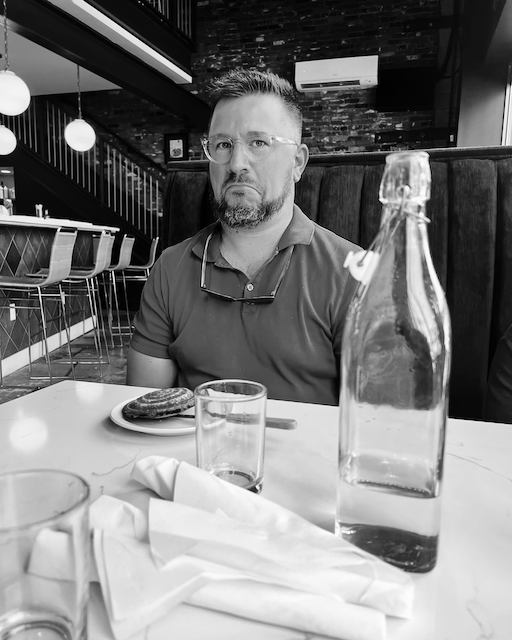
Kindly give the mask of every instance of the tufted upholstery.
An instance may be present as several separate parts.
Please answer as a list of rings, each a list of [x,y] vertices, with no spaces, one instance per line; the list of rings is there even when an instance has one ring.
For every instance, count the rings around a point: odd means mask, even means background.
[[[432,175],[432,196],[428,206],[430,243],[434,265],[447,296],[453,326],[453,355],[450,391],[450,416],[481,419],[488,367],[498,341],[512,320],[512,147],[487,148],[427,150],[430,156]],[[339,156],[320,156],[311,158],[302,179],[297,186],[296,201],[303,211],[320,224],[364,247],[368,245],[378,230],[381,210],[378,194],[386,153],[365,153]],[[168,163],[169,175],[165,191],[164,232],[163,246],[169,246],[191,235],[212,220],[209,204],[208,164],[205,160],[181,163]]]

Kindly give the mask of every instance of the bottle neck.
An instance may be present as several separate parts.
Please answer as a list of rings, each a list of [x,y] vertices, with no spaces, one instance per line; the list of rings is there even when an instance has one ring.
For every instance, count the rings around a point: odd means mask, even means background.
[[[420,241],[422,245],[427,245],[424,247],[429,252],[428,244],[427,223],[430,221],[426,215],[426,202],[417,203],[410,201],[402,202],[385,203],[383,207],[380,229],[374,244],[376,251],[379,251],[384,245],[393,240],[396,234],[400,235],[401,241],[409,242]]]

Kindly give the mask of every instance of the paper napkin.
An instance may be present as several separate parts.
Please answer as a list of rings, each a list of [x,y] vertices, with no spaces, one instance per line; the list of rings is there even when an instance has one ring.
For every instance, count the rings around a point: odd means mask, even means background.
[[[316,549],[316,564],[326,560],[325,551],[334,552],[339,564],[346,568],[350,566],[353,574],[367,576],[367,586],[358,603],[375,608],[386,614],[406,618],[411,617],[413,601],[413,585],[410,576],[340,538],[312,524],[289,510],[258,495],[222,480],[190,464],[158,456],[149,456],[135,463],[131,476],[161,496],[160,488],[165,486],[164,493],[166,498],[174,502],[196,508],[206,512],[220,512],[238,522],[264,530],[266,534],[282,535],[286,545],[290,546],[295,539]]]
[[[94,530],[93,544],[97,573],[112,630],[116,640],[125,640],[167,614],[171,625],[173,608],[182,603],[203,607],[254,620],[345,640],[385,640],[387,615],[409,618],[412,610],[413,588],[410,576],[307,521],[288,510],[262,497],[230,484],[184,462],[152,456],[136,463],[131,476],[162,498],[150,498],[147,513],[124,501],[103,495],[91,505],[91,526]],[[45,532],[33,554],[30,571],[40,576],[50,575],[65,580],[69,553],[69,539],[57,532]]]
[[[268,500],[217,478],[189,464],[166,458],[151,456],[136,463],[131,476],[165,499],[150,499],[147,526],[149,544],[141,540],[130,541],[113,530],[95,536],[95,552],[103,591],[113,630],[118,640],[152,622],[179,602],[183,602],[285,627],[346,640],[383,640],[385,636],[385,615],[409,617],[412,609],[413,587],[409,576]],[[130,587],[136,581],[136,593],[130,593]],[[111,511],[110,522],[120,516]],[[143,531],[142,516],[138,515],[139,526]]]
[[[161,500],[151,499],[149,509],[149,535],[151,544],[109,531],[94,530],[94,549],[106,608],[113,633],[117,640],[122,640],[144,629],[181,602],[212,609],[260,621],[345,640],[383,640],[385,636],[385,616],[381,612],[344,601],[339,595],[328,593],[325,588],[317,593],[302,590],[293,584],[293,571],[288,577],[290,585],[286,586],[283,576],[276,572],[274,577],[255,572],[248,556],[246,571],[203,558],[209,553],[198,549],[194,539],[188,540],[181,535],[189,528],[201,523],[199,514],[190,522],[190,511],[200,511]],[[231,521],[221,514],[215,515],[206,513],[209,525],[212,517],[219,520],[217,534],[221,533],[223,521],[227,525]],[[172,523],[180,522],[178,535],[166,532],[173,528],[167,519],[169,511],[174,512],[173,506],[178,508],[172,515]],[[229,558],[227,545],[223,545],[226,553],[216,559]],[[238,555],[242,562],[244,555],[239,544]],[[230,564],[236,564],[231,557]]]

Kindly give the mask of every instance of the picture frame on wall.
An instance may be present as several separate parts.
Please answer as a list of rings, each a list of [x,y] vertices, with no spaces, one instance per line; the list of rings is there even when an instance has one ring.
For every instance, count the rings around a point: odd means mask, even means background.
[[[165,162],[174,161],[179,161],[188,160],[188,137],[187,133],[164,134],[164,158]]]

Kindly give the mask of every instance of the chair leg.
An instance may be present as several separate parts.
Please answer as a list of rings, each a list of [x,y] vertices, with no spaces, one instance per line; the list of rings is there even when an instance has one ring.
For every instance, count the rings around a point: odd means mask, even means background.
[[[66,315],[66,305],[65,294],[62,287],[61,283],[59,283],[58,286],[61,308],[62,313],[61,314],[64,326],[66,336],[67,344],[67,349],[69,357],[71,372],[73,380],[76,380],[74,364],[72,355],[71,342],[71,337],[69,324]]]
[[[130,314],[129,307],[127,292],[126,280],[124,271],[121,271],[121,279],[123,284],[124,296],[125,305],[126,309],[127,323],[128,334],[131,340],[132,335],[132,331],[131,318]]]
[[[71,348],[71,337],[66,312],[65,295],[60,282],[52,293],[43,293],[42,289],[37,286],[37,297],[32,297],[28,292],[26,309],[27,308],[29,312],[29,345],[28,349],[29,359],[29,378],[35,380],[49,380],[51,385],[57,379],[69,379],[69,374],[62,376],[56,376],[52,371],[52,364],[48,336],[48,324],[46,314],[46,309],[45,300],[50,298],[56,302],[59,306],[59,312],[57,317],[60,331],[61,321],[64,325],[69,361],[62,360],[60,364],[66,364],[70,365],[70,375],[76,380]],[[30,319],[36,308],[31,302],[37,302],[38,303],[39,321],[43,338],[42,342],[44,351],[43,355],[48,369],[48,375],[44,376],[34,375],[33,371],[32,352],[32,337],[30,331]]]
[[[29,378],[33,380],[47,380],[52,384],[58,379],[68,379],[70,374],[74,380],[76,379],[71,347],[71,337],[70,328],[67,317],[66,300],[65,293],[60,283],[50,289],[35,287],[29,291],[25,290],[18,292],[18,296],[10,297],[11,301],[16,301],[16,309],[28,311],[28,362]],[[70,370],[66,376],[57,376],[53,371],[48,332],[49,313],[46,302],[49,298],[58,305],[57,315],[50,318],[53,322],[58,320],[58,333],[55,337],[62,336],[62,327],[63,325],[69,361],[59,360],[60,364],[70,365]],[[34,344],[32,343],[33,337],[31,329],[32,319],[35,313],[39,328],[35,335],[42,334],[42,341],[43,356],[48,372],[47,376],[34,374],[33,352]],[[3,386],[3,373],[0,368],[0,386]],[[63,346],[62,337],[59,346]]]
[[[80,357],[78,353],[71,357],[74,363],[79,364],[87,365],[91,364],[98,365],[100,378],[103,376],[102,365],[110,362],[103,322],[96,279],[86,278],[73,282],[69,281],[66,297],[83,298],[87,300],[87,308],[84,306],[82,313],[83,318],[84,336],[85,334],[85,318],[90,316],[92,324],[92,334],[96,357]],[[102,344],[102,328],[103,330],[104,348]],[[103,347],[105,351],[103,354]]]
[[[113,316],[112,293],[111,277],[111,272],[108,272],[108,277],[104,271],[102,274],[104,296],[106,304],[107,310],[106,308],[107,321],[110,337],[111,347],[114,348],[115,346],[114,340],[113,325]]]
[[[87,284],[91,308],[91,312],[93,319],[94,331],[100,365],[100,376],[101,374],[101,364],[110,363],[110,359],[107,342],[103,317],[102,316],[101,300],[99,294],[96,278],[92,279],[88,279]],[[102,339],[103,335],[103,343],[105,351],[105,355],[103,354]]]
[[[96,310],[96,312],[99,324],[99,329],[101,334],[100,339],[101,344],[101,335],[103,338],[103,342],[105,349],[105,355],[107,363],[110,363],[110,357],[108,347],[102,303],[101,299],[99,281],[97,275],[91,283],[93,298]]]
[[[47,364],[48,372],[48,376],[51,384],[53,384],[53,378],[51,369],[50,354],[48,340],[47,328],[43,297],[42,296],[41,289],[37,286],[37,290],[39,305],[41,320],[41,324],[43,335],[45,358]],[[34,377],[33,379],[38,379],[38,377]]]
[[[102,378],[102,372],[101,368],[102,360],[101,338],[99,328],[99,320],[96,306],[94,293],[91,284],[90,279],[86,279],[85,282],[87,291],[87,295],[93,328],[92,333],[98,360],[98,364],[100,376]]]
[[[120,346],[123,346],[121,325],[120,322],[120,312],[119,301],[115,276],[115,272],[110,270],[110,277],[115,307],[116,318],[117,324],[117,330],[120,342]]]
[[[130,334],[130,338],[131,336],[131,320],[130,316],[128,303],[127,288],[126,280],[124,272],[124,270],[121,274],[123,286],[125,305],[126,303],[127,323],[129,328]]]

